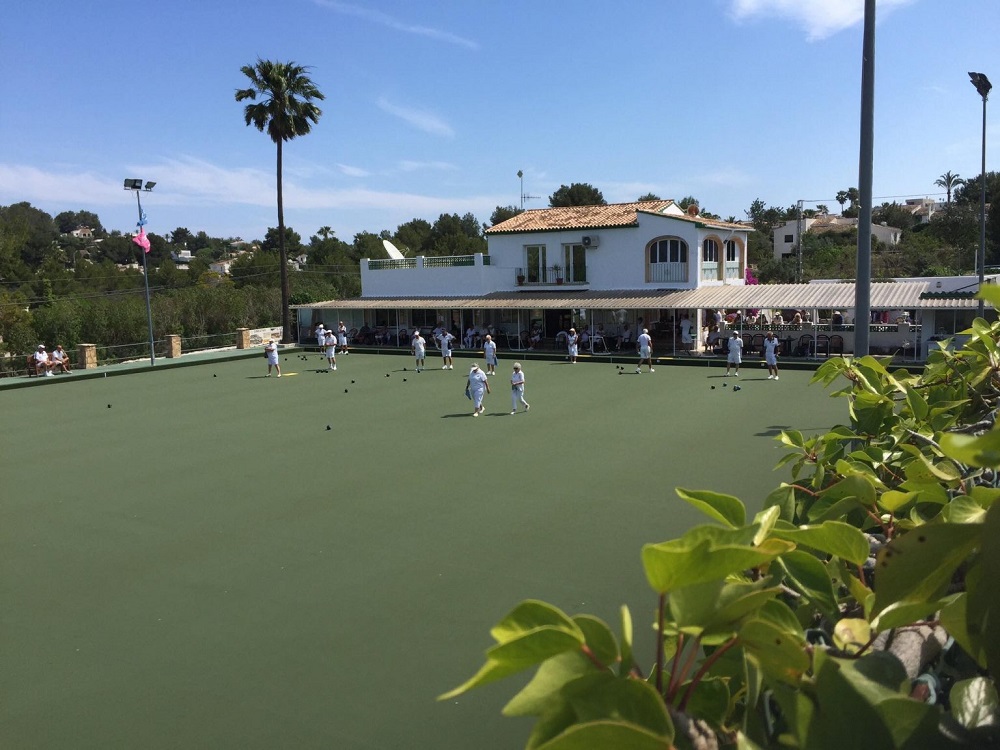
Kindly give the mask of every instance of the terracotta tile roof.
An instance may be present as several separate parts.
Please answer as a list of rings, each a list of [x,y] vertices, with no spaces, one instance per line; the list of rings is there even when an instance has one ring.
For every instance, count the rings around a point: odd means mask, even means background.
[[[551,208],[527,210],[486,230],[486,234],[513,233],[554,230],[636,226],[638,222],[638,214],[639,210],[659,213],[675,203],[671,200],[659,200],[605,205]]]
[[[644,309],[745,308],[749,307],[854,309],[855,303],[855,283],[840,282],[836,283],[713,286],[690,290],[618,290],[561,292],[553,290],[524,292],[496,292],[480,296],[393,297],[341,299],[290,306],[294,309],[310,308],[363,309],[557,309],[574,308],[611,309]],[[872,282],[870,293],[871,307],[881,309],[976,309],[978,302],[974,299],[953,296],[949,299],[927,296],[929,282]]]

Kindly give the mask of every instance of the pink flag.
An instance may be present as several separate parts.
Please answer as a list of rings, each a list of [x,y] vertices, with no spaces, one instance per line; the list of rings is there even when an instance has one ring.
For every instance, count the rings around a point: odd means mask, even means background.
[[[140,227],[140,230],[138,234],[132,238],[132,241],[144,249],[145,253],[149,253],[151,248],[149,240],[145,233],[144,227]]]

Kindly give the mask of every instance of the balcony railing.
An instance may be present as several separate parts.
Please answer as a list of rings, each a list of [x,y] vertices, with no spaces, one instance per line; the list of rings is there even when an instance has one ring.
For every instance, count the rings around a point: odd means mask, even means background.
[[[476,265],[476,255],[463,255],[459,256],[427,256],[398,259],[377,259],[368,261],[368,270],[382,270],[415,269],[421,267],[420,263],[422,259],[422,268],[438,268],[471,267]],[[482,265],[487,266],[491,265],[491,259],[490,255],[482,254]]]
[[[688,279],[688,265],[685,261],[684,263],[651,263],[649,266],[649,276],[648,281],[656,283],[671,282],[686,282]]]
[[[553,266],[539,269],[531,269],[527,272],[522,268],[516,268],[516,280],[518,285],[529,286],[547,286],[563,284],[572,285],[588,284],[585,273],[576,272],[573,278],[568,277],[564,268]]]

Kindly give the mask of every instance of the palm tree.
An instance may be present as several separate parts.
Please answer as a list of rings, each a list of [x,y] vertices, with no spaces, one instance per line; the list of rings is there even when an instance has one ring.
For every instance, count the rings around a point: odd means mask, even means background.
[[[848,194],[845,190],[840,190],[836,195],[835,200],[840,204],[841,208],[841,213],[843,213],[844,207],[848,200]]]
[[[948,171],[935,181],[935,185],[946,189],[947,197],[947,203],[951,204],[953,189],[961,185],[964,185],[966,181],[957,174]]]
[[[825,215],[829,214],[829,207],[825,204],[819,204],[815,207],[819,214]]]
[[[252,87],[236,90],[235,101],[254,100],[244,108],[246,126],[254,125],[261,132],[265,131],[277,147],[277,199],[283,342],[292,343],[283,206],[282,177],[282,143],[310,132],[312,124],[317,123],[322,112],[311,100],[325,98],[307,75],[308,68],[289,62],[275,62],[258,58],[256,64],[241,67],[241,71],[250,81]]]
[[[334,232],[330,226],[322,226],[318,231],[318,235],[324,240],[328,240]]]

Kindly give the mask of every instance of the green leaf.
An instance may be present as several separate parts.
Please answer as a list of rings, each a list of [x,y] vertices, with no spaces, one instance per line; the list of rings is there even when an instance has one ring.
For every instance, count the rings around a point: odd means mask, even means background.
[[[859,618],[844,618],[837,621],[834,627],[833,634],[834,644],[841,650],[850,654],[855,654],[868,643],[872,636],[872,629],[867,621]]]
[[[969,597],[967,608],[967,626],[971,635],[981,637],[986,656],[988,667],[994,675],[1000,674],[1000,606],[996,592],[996,585],[1000,578],[1000,503],[991,505],[983,527],[983,539],[979,562],[980,569],[970,582],[967,577]]]
[[[793,487],[787,484],[783,484],[770,493],[764,501],[763,506],[766,509],[773,507],[779,508],[780,516],[781,520],[792,522],[795,520],[795,492]]]
[[[676,487],[676,492],[679,497],[697,508],[710,517],[732,528],[743,526],[746,520],[746,512],[745,507],[739,499],[733,496],[702,490],[688,490]]]
[[[796,634],[783,629],[766,620],[756,619],[744,624],[739,633],[740,640],[748,655],[761,669],[764,673],[780,681],[797,686],[809,666],[809,659],[805,651],[803,642]]]
[[[573,651],[555,656],[542,663],[531,681],[504,706],[502,713],[506,716],[539,716],[555,702],[559,700],[559,692],[564,685],[573,680],[595,670],[597,668],[579,652]]]
[[[780,518],[780,509],[776,506],[764,506],[766,507],[755,515],[754,524],[759,526],[759,530],[754,536],[752,543],[757,546],[770,535],[771,531],[778,522]]]
[[[911,504],[915,502],[920,494],[916,492],[903,492],[894,490],[890,490],[881,494],[878,500],[878,504],[881,509],[895,515],[899,515],[901,511]]]
[[[1000,430],[995,428],[979,437],[954,433],[947,433],[942,436],[940,442],[941,449],[947,456],[966,464],[979,467],[993,467],[1000,466]]]
[[[792,529],[777,528],[771,533],[775,537],[793,542],[799,546],[805,546],[861,565],[869,557],[869,544],[860,530],[854,526],[838,521],[827,521],[819,525],[803,526]]]
[[[968,593],[962,592],[953,597],[951,603],[943,607],[938,614],[942,626],[982,669],[987,668],[987,657],[983,646],[982,627],[979,623],[973,632],[970,632],[967,610]],[[966,584],[972,588],[976,585],[972,582],[978,569],[974,569],[966,576]]]
[[[933,523],[926,524],[893,539],[878,552],[876,566],[874,611],[878,614],[892,604],[899,602],[915,603],[932,601],[942,592],[956,569],[979,543],[982,533],[981,525]]]
[[[672,740],[661,737],[637,727],[619,722],[602,721],[575,725],[554,739],[538,747],[534,750],[601,750],[607,748],[618,750],[672,750]]]
[[[769,585],[774,582],[768,577],[754,582],[728,582],[718,579],[677,589],[672,592],[669,599],[670,612],[678,627],[686,632],[699,635],[732,633],[740,622],[779,594],[782,589]]]
[[[796,550],[784,554],[778,562],[785,569],[790,586],[799,592],[828,616],[834,617],[837,609],[836,597],[830,575],[825,565],[813,555],[807,552]]]
[[[498,644],[486,651],[487,661],[474,676],[458,687],[440,696],[437,700],[446,700],[478,687],[504,678],[565,652],[578,649],[584,641],[583,633],[571,619],[555,607],[540,601],[527,600],[517,606],[490,631]]]
[[[795,634],[800,640],[804,640],[804,630],[794,611],[789,606],[779,599],[767,601],[761,608],[757,618],[765,621],[781,629]]]
[[[1000,724],[1000,706],[996,687],[988,677],[975,677],[954,683],[949,695],[953,717],[968,729],[972,729]]]
[[[926,418],[928,411],[928,405],[926,399],[916,389],[910,388],[906,388],[906,397],[909,408],[917,420],[922,420]]]
[[[633,624],[629,608],[623,604],[620,609],[621,621],[621,657],[620,676],[627,676],[631,671],[633,664]]]
[[[947,522],[960,524],[966,523],[984,523],[986,516],[986,510],[970,496],[961,495],[955,498],[941,511],[941,519]]]
[[[580,629],[584,635],[585,642],[597,660],[609,667],[619,661],[619,652],[618,645],[614,636],[608,625],[598,618],[590,615],[582,614],[573,616],[572,620]]]
[[[520,638],[525,634],[540,628],[547,627],[559,628],[579,636],[582,643],[582,634],[570,617],[554,606],[538,600],[525,600],[519,604],[491,629],[490,633],[497,642],[502,644]]]
[[[930,617],[941,608],[951,603],[952,597],[947,597],[933,601],[913,603],[897,602],[889,605],[872,620],[872,628],[878,632],[911,624]]]
[[[565,685],[560,693],[572,709],[579,724],[609,720],[634,725],[660,737],[673,738],[673,726],[663,700],[652,685],[642,680],[621,680],[606,672],[599,672],[583,676]]]
[[[726,680],[719,678],[703,679],[695,686],[687,703],[685,714],[705,721],[718,730],[723,727],[729,710],[730,694]],[[684,695],[691,683],[687,683],[681,691]]]
[[[769,539],[756,548],[745,544],[732,544],[708,538],[698,539],[698,535],[691,536],[685,535],[682,539],[643,546],[642,557],[645,573],[652,588],[659,593],[667,593],[680,587],[705,582],[761,565],[774,559],[779,555],[791,549],[793,545],[776,539]]]

